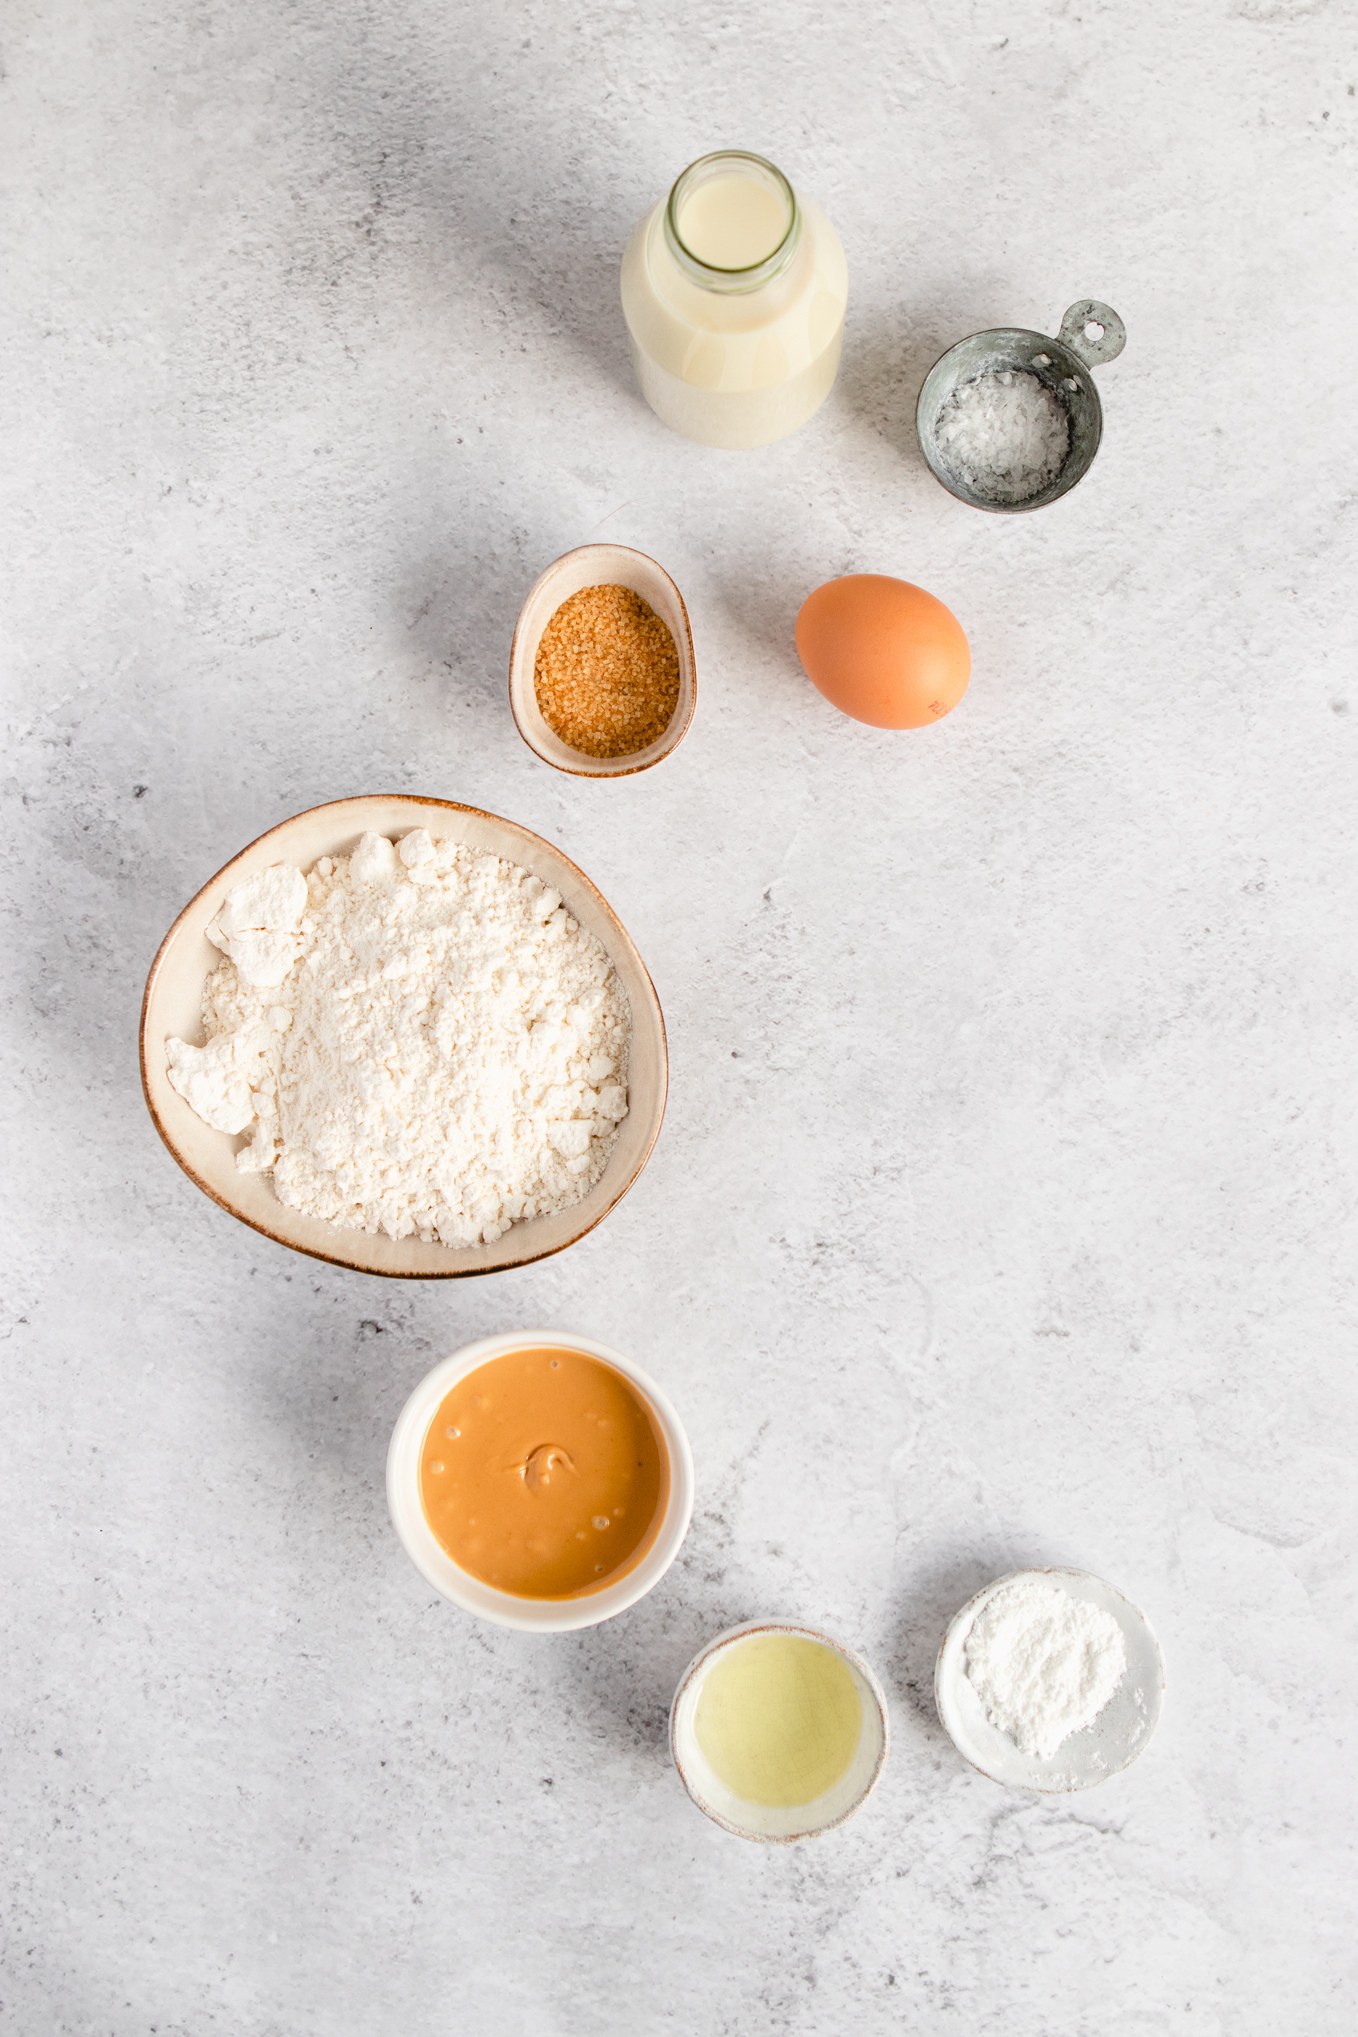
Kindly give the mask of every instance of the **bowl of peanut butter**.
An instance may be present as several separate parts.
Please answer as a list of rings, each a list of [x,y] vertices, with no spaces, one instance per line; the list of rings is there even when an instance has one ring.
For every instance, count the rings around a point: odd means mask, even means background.
[[[397,1420],[387,1457],[387,1495],[394,1527],[415,1568],[433,1589],[460,1609],[498,1625],[538,1632],[567,1631],[597,1624],[631,1607],[658,1583],[682,1546],[692,1514],[694,1479],[690,1447],[676,1411],[659,1386],[633,1361],[602,1343],[554,1331],[522,1331],[479,1340],[443,1360],[417,1385]]]

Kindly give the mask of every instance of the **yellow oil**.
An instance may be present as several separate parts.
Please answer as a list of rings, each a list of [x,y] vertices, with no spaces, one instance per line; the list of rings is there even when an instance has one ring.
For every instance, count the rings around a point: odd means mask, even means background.
[[[701,1751],[718,1778],[740,1799],[767,1807],[795,1807],[814,1801],[843,1777],[854,1758],[862,1727],[862,1709],[856,1681],[844,1658],[817,1642],[793,1635],[761,1634],[735,1644],[718,1658],[700,1688],[693,1729]]]

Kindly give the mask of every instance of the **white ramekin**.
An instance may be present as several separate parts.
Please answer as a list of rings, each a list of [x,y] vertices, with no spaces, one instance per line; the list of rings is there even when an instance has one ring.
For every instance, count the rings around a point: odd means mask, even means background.
[[[1125,1770],[1144,1750],[1159,1723],[1165,1691],[1165,1667],[1159,1643],[1145,1615],[1118,1590],[1088,1572],[1064,1568],[1017,1571],[993,1580],[956,1613],[944,1636],[935,1668],[935,1703],[941,1721],[962,1757],[982,1774],[1006,1786],[1040,1793],[1067,1793],[1092,1787]],[[1024,1753],[1009,1734],[993,1724],[966,1671],[966,1640],[985,1605],[1006,1586],[1033,1582],[1051,1585],[1110,1614],[1122,1630],[1127,1656],[1127,1671],[1105,1707],[1090,1725],[1070,1735],[1049,1758]]]
[[[774,1843],[790,1843],[833,1829],[854,1815],[875,1788],[885,1766],[890,1744],[889,1714],[883,1689],[866,1661],[855,1651],[818,1630],[787,1621],[753,1620],[723,1631],[698,1652],[681,1677],[671,1706],[670,1751],[681,1780],[697,1808],[725,1830],[740,1837]],[[861,1725],[857,1749],[846,1773],[823,1796],[808,1804],[784,1807],[758,1805],[738,1798],[714,1772],[704,1756],[694,1726],[703,1683],[717,1661],[739,1643],[761,1635],[778,1635],[813,1641],[838,1655],[849,1667],[860,1697]]]
[[[387,1497],[393,1524],[410,1559],[430,1587],[462,1610],[495,1624],[529,1632],[563,1632],[598,1624],[630,1608],[655,1586],[678,1554],[690,1523],[694,1493],[693,1459],[687,1438],[670,1400],[644,1370],[618,1351],[594,1340],[554,1330],[526,1329],[483,1339],[462,1348],[438,1364],[412,1392],[395,1425],[387,1457]],[[420,1495],[420,1451],[428,1426],[443,1399],[460,1378],[509,1351],[553,1347],[579,1352],[608,1364],[625,1379],[648,1410],[669,1459],[669,1490],[659,1529],[641,1561],[615,1581],[579,1599],[535,1600],[504,1593],[478,1580],[458,1566],[436,1538],[425,1516]]]

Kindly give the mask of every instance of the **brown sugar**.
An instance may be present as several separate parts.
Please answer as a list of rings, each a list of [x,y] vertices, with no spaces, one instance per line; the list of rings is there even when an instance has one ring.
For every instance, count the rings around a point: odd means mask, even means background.
[[[586,587],[560,604],[545,627],[535,657],[536,700],[546,721],[562,741],[585,755],[601,758],[628,756],[642,750],[665,733],[679,699],[679,661],[671,630],[642,597],[623,585],[609,584]]]

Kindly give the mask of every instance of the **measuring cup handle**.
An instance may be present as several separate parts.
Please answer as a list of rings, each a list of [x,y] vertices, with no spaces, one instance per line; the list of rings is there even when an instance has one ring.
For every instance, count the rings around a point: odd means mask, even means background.
[[[1122,320],[1110,307],[1095,300],[1079,300],[1065,312],[1058,339],[1090,369],[1116,359],[1126,344],[1126,330]],[[1090,333],[1090,327],[1101,329]]]

